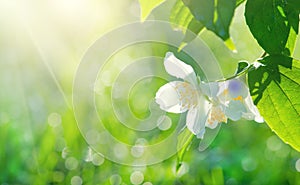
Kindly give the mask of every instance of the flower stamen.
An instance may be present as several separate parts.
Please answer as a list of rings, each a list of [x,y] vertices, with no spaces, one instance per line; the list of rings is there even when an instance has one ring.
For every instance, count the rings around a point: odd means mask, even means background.
[[[186,82],[181,82],[183,83],[177,83],[175,87],[176,90],[178,94],[181,106],[188,109],[195,107],[197,104],[197,93],[196,89],[193,88],[190,84]]]
[[[212,125],[213,124],[216,122],[220,123],[221,122],[225,122],[225,123],[227,122],[227,118],[224,113],[219,106],[213,106],[211,109],[208,120],[208,123]]]
[[[244,100],[243,99],[243,97],[242,96],[238,96],[235,98],[233,98],[233,100],[240,101]]]

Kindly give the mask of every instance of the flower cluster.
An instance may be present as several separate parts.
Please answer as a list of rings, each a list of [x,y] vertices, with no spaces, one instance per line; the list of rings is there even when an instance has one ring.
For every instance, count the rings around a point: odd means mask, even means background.
[[[175,57],[173,53],[169,52],[165,56],[164,64],[166,71],[171,75],[181,79],[181,81],[172,81],[160,87],[156,94],[156,101],[162,110],[173,113],[183,113],[187,111],[186,122],[187,128],[195,135],[199,138],[203,138],[205,131],[205,127],[214,128],[220,123],[227,123],[228,118],[234,121],[244,118],[250,120],[254,120],[257,122],[262,122],[264,121],[257,108],[252,101],[248,87],[243,76],[220,82],[209,82],[207,83],[200,80],[191,66],[186,64]]]

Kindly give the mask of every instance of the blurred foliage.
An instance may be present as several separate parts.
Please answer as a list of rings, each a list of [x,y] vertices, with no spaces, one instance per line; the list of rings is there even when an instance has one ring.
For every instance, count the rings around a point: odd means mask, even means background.
[[[222,125],[221,131],[210,147],[206,150],[201,152],[197,150],[198,141],[194,141],[190,149],[185,155],[185,160],[178,173],[175,173],[176,155],[160,163],[144,167],[135,167],[120,165],[106,159],[89,148],[78,129],[71,103],[72,89],[72,83],[76,68],[84,52],[94,41],[105,32],[116,26],[139,19],[138,1],[82,1],[62,1],[40,2],[36,1],[16,2],[5,0],[0,2],[0,23],[2,28],[0,32],[0,143],[0,185],[15,184],[97,184],[101,185],[110,184],[114,185],[121,184],[167,185],[172,184],[226,184],[230,185],[241,184],[300,184],[299,162],[300,154],[282,142],[278,138],[266,125],[248,121],[232,122]],[[238,60],[243,59],[252,61],[260,55],[261,51],[250,34],[245,24],[241,22],[241,16],[237,16],[233,21],[231,33],[233,40],[240,40],[235,44],[239,53],[231,54],[221,40],[211,33],[204,31],[201,37],[208,45],[219,62],[225,76],[233,74]],[[147,116],[148,112],[144,107],[140,108],[143,99],[153,98],[156,91],[163,82],[159,79],[153,79],[150,84],[146,82],[138,85],[131,95],[130,105],[135,115],[142,117]],[[168,20],[164,6],[169,7],[175,2],[171,1],[154,10],[153,15],[159,19]],[[126,133],[116,129],[111,129],[113,133],[128,143],[132,142]],[[156,46],[149,51],[159,56],[164,56],[167,48]],[[160,137],[166,137],[170,131],[158,131]],[[105,113],[108,125],[111,124],[109,110]],[[295,54],[295,58],[300,58],[299,43]],[[179,118],[175,115],[169,114],[173,121]],[[243,6],[235,13],[243,14]],[[139,97],[140,103],[133,97]],[[151,89],[146,92],[141,89]],[[111,89],[105,88],[106,93]],[[145,47],[146,53],[149,48]],[[142,176],[137,171],[142,172]]]

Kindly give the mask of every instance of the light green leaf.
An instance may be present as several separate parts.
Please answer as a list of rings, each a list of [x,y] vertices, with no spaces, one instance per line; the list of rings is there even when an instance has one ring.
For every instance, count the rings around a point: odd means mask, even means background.
[[[186,7],[182,1],[183,0],[177,0],[175,4],[172,9],[170,17],[170,22],[174,25],[172,25],[174,29],[178,29],[182,31],[185,35],[180,46],[178,50],[179,52],[183,47],[187,46],[185,45],[193,40],[194,40],[204,27],[204,25],[195,19],[188,8]]]
[[[177,154],[177,160],[176,171],[178,171],[182,163],[185,152],[187,151],[194,137],[193,133],[192,133],[186,128],[184,128],[178,136],[177,149],[178,153]]]
[[[243,3],[244,2],[246,1],[244,0],[236,0],[236,7],[237,7]]]
[[[154,8],[155,8],[164,2],[166,0],[139,0],[140,5],[141,9],[141,21],[145,21],[148,16]]]
[[[221,167],[216,167],[212,169],[211,174],[212,180],[212,184],[224,185],[225,184],[224,181],[224,176],[223,171]]]
[[[234,44],[234,43],[231,38],[228,38],[228,39],[224,41],[224,43],[227,47],[229,49],[235,53],[237,52],[236,48]]]
[[[200,22],[193,18],[188,25],[188,32],[186,32],[186,34],[183,40],[183,42],[186,42],[187,43],[191,41],[197,37],[197,36],[204,27],[204,25]]]
[[[184,47],[190,42],[195,39],[204,27],[204,25],[195,19],[193,18],[190,22],[188,26],[187,30],[181,44],[179,48],[179,51]]]
[[[262,48],[269,54],[286,54],[291,55],[293,48],[293,44],[290,43],[295,43],[295,39],[292,35],[288,40],[291,31],[298,32],[299,16],[294,9],[287,5],[286,1],[278,0],[248,0],[246,4],[245,15],[247,23],[253,35]],[[288,46],[286,47],[288,41]]]
[[[236,5],[236,1],[234,0],[220,0],[216,1],[210,0],[211,1],[205,0],[183,0],[184,4],[188,7],[193,15],[197,20],[203,24],[204,24],[207,29],[212,31],[218,35],[218,36],[224,40],[227,40],[229,37],[229,28],[234,12]]]
[[[297,33],[294,29],[290,29],[290,31],[286,45],[286,48],[284,52],[283,53],[288,56],[292,56],[294,52],[295,46],[296,45]]]
[[[261,114],[269,126],[282,140],[290,145],[296,150],[300,151],[300,79],[300,62],[291,58],[281,55],[266,56],[261,62],[266,66],[262,66],[255,70],[249,72],[248,81],[251,94]]]
[[[183,0],[177,0],[171,11],[170,18],[170,22],[171,22],[174,29],[182,30],[183,32],[184,33],[185,33],[187,28],[189,24],[193,18],[193,16],[190,12],[188,8],[186,7],[182,1]]]

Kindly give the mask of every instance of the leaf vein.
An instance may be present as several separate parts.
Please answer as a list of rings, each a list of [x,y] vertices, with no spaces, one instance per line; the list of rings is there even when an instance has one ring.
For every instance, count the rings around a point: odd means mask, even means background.
[[[267,93],[267,98],[268,96],[270,100],[272,105],[273,105],[275,111],[274,111],[277,115],[279,118],[280,122],[282,122],[284,127],[288,128],[287,127],[286,124],[282,121],[281,117],[275,105],[274,101],[271,96],[271,94],[270,94],[268,89],[265,90],[269,93]],[[276,133],[277,135],[279,134],[277,133]],[[275,129],[274,131],[276,132]],[[270,124],[269,126],[271,126]]]
[[[283,73],[279,72],[280,74],[281,75],[290,80],[294,83],[298,85],[299,87],[300,85],[300,83],[289,77]]]
[[[295,112],[299,114],[299,113],[296,108],[295,108],[293,103],[290,98],[282,88],[279,83],[275,81],[276,84],[279,88],[283,94],[284,94],[288,101],[291,105],[295,111]]]

